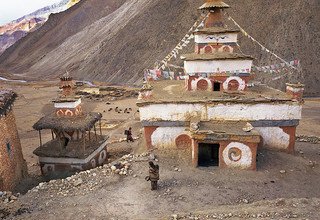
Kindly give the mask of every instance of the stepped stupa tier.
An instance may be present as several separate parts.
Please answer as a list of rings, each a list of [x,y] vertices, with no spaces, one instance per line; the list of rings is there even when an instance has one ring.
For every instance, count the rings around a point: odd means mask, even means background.
[[[199,9],[207,11],[208,15],[205,21],[203,28],[199,29],[194,32],[195,38],[195,49],[193,54],[182,55],[181,58],[184,62],[185,72],[189,76],[187,90],[212,90],[216,91],[225,90],[237,90],[242,91],[246,89],[248,83],[252,78],[251,73],[251,69],[253,61],[253,57],[238,53],[234,53],[237,47],[237,43],[239,30],[237,29],[227,27],[224,23],[223,20],[222,10],[230,7],[222,1],[216,0],[209,0]]]
[[[202,54],[204,54],[216,52],[231,52],[231,53],[236,49],[237,45],[237,41],[239,30],[225,27],[208,27],[210,28],[205,28],[199,29],[194,32],[195,38],[195,53]]]
[[[198,9],[206,13],[210,12],[209,13],[207,18],[205,21],[204,26],[207,27],[211,27],[218,26],[222,27],[224,26],[223,19],[223,10],[229,8],[230,6],[220,0],[208,0]]]
[[[253,57],[240,53],[236,53],[239,30],[226,26],[223,21],[223,10],[230,7],[220,0],[208,0],[199,8],[205,13],[209,13],[204,22],[204,27],[195,31],[195,48],[194,53],[180,56],[184,62],[184,66],[186,77],[185,81],[153,81],[146,83],[140,93],[138,104],[141,122],[144,128],[145,141],[147,149],[167,154],[174,155],[191,163],[195,166],[211,166],[255,170],[257,152],[263,147],[285,151],[290,153],[294,152],[296,128],[301,118],[302,100],[304,86],[300,84],[287,84],[287,93],[268,87],[267,85],[248,83],[253,77],[251,70]]]

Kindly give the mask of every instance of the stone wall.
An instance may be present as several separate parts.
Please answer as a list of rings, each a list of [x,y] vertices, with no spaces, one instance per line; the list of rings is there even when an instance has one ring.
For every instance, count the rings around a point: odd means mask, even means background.
[[[27,168],[26,163],[23,157],[20,140],[17,129],[14,115],[12,111],[13,110],[9,110],[6,115],[0,116],[0,164],[1,162],[0,171],[0,190],[13,190],[16,185],[21,181],[21,179],[27,175]]]

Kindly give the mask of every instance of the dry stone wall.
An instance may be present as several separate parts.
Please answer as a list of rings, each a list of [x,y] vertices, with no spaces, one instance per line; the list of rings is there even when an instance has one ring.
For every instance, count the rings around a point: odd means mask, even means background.
[[[15,118],[12,110],[9,110],[6,115],[3,115],[0,119],[0,164],[1,162],[0,171],[0,190],[12,190],[21,179],[27,174],[27,170],[26,163],[23,157],[20,140],[18,134],[17,128],[15,122]]]

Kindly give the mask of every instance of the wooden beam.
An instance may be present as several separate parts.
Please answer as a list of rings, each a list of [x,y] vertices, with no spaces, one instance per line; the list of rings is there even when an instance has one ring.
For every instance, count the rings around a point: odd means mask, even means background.
[[[100,134],[102,137],[102,131],[101,124],[101,120],[99,120],[99,124]]]
[[[86,139],[85,141],[86,137],[86,131],[84,131],[83,133],[82,131],[83,141],[83,154],[85,154],[86,144]]]
[[[40,142],[40,147],[42,147],[42,143],[41,130],[39,130],[39,134]]]
[[[96,140],[97,142],[97,136],[96,127],[94,123],[94,129]]]

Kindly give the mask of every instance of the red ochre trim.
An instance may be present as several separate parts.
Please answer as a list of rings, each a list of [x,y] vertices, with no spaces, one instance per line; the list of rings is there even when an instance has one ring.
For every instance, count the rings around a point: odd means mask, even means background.
[[[295,146],[296,130],[296,126],[292,127],[293,126],[288,127],[290,126],[284,126],[279,128],[283,129],[282,130],[290,136],[289,141],[289,145],[285,151],[285,152],[290,153],[294,153]]]
[[[152,140],[151,137],[154,132],[158,127],[154,126],[147,126],[149,127],[144,127],[145,136],[146,144],[147,149],[149,150],[153,148],[152,144]]]

